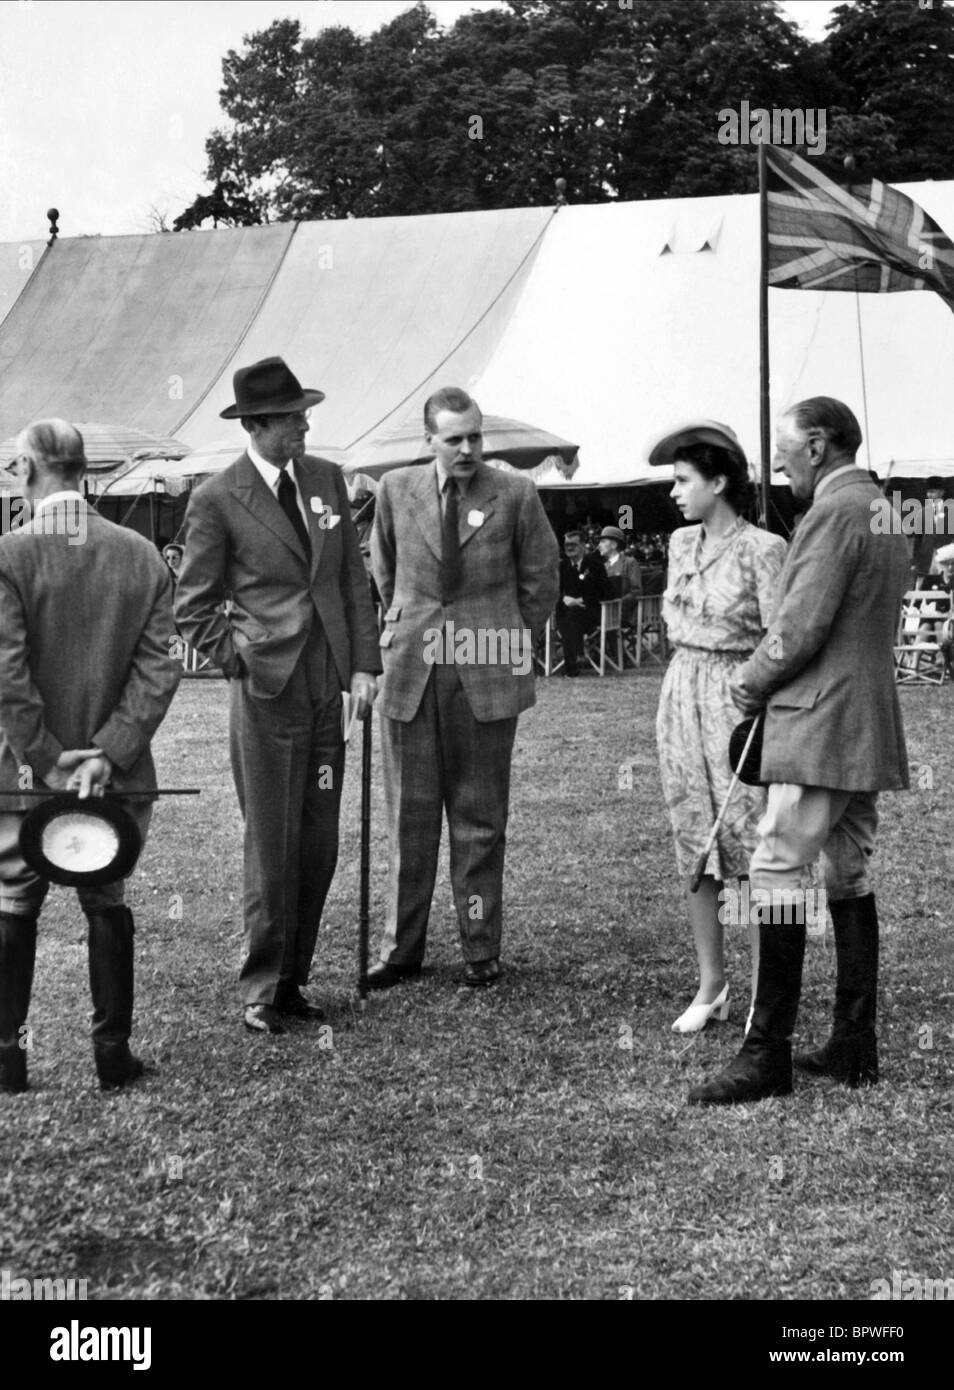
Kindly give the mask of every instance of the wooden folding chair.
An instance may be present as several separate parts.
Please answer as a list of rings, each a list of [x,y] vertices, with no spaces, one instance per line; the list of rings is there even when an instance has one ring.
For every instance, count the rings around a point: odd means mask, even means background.
[[[562,648],[554,615],[550,614],[543,636],[538,643],[534,653],[534,661],[544,676],[549,676],[556,673],[564,664],[563,655],[557,656],[557,648],[562,654]]]
[[[601,677],[605,675],[607,664],[618,672],[622,672],[624,659],[622,624],[622,601],[619,599],[603,600],[600,605],[600,627],[584,637],[583,656]],[[610,642],[615,638],[616,659],[610,653],[609,648]]]
[[[669,657],[668,641],[662,611],[662,595],[644,595],[637,598],[633,641],[634,645],[633,658],[635,666],[640,666],[644,656],[663,665]]]
[[[914,684],[942,684],[948,674],[940,642],[943,625],[951,615],[951,599],[944,590],[910,590],[903,598],[894,652],[896,681],[899,685]]]

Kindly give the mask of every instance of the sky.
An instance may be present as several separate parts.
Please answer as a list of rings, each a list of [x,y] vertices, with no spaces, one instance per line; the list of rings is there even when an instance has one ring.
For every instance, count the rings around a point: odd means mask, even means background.
[[[0,243],[47,237],[46,209],[57,206],[61,236],[129,234],[155,230],[154,213],[164,213],[169,223],[199,193],[205,191],[205,139],[224,119],[218,103],[222,59],[229,48],[241,48],[244,35],[265,28],[276,18],[297,17],[308,34],[330,24],[343,24],[366,35],[408,8],[411,0],[319,0],[298,4],[274,0],[0,0]],[[811,38],[821,38],[832,4],[825,0],[791,0],[781,6]],[[449,25],[469,10],[493,8],[498,0],[428,0],[440,24]]]

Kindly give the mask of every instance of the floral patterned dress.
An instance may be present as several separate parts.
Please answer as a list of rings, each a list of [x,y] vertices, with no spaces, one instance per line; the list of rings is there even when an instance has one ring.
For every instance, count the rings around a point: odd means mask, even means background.
[[[671,537],[667,588],[663,597],[663,612],[670,640],[676,649],[663,681],[656,725],[662,785],[673,828],[679,875],[690,875],[705,844],[732,778],[727,749],[731,732],[742,717],[729,694],[730,679],[760,641],[767,624],[786,547],[783,540],[740,519],[710,551],[702,555],[703,526],[680,527]],[[722,880],[746,874],[765,800],[764,789],[738,783],[704,872]]]

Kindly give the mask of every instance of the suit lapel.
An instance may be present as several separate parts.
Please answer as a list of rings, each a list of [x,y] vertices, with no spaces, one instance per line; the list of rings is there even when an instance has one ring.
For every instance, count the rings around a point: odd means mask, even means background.
[[[312,577],[316,572],[327,535],[327,529],[321,522],[327,507],[332,513],[337,499],[321,496],[318,481],[311,470],[305,466],[308,460],[304,460],[302,465],[295,467],[295,476],[304,502],[307,518],[307,523],[312,552],[311,571]]]
[[[442,522],[440,504],[437,489],[436,464],[432,462],[422,467],[417,475],[412,475],[411,490],[418,504],[414,511],[415,520],[433,554],[440,561],[442,553]]]
[[[420,476],[412,479],[412,491],[419,504],[414,513],[415,519],[428,545],[439,561],[442,554],[442,519],[437,480],[436,465],[432,463],[420,469]],[[482,463],[478,468],[465,495],[462,499],[459,532],[462,548],[494,512],[493,499],[497,493],[494,470]]]
[[[462,502],[462,511],[460,533],[462,548],[486,522],[493,513],[493,499],[497,493],[496,481],[493,469],[481,462]]]
[[[294,528],[246,452],[235,464],[235,477],[230,487],[231,493],[259,522],[267,528],[306,564],[307,558],[300,540]]]

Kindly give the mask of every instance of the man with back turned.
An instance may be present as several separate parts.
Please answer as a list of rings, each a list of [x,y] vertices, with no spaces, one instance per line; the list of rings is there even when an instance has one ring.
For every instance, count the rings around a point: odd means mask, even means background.
[[[49,884],[25,863],[18,844],[25,811],[37,803],[17,794],[24,789],[77,790],[81,797],[115,791],[146,794],[157,788],[150,743],[172,699],[183,670],[174,656],[170,576],[157,550],[144,536],[108,522],[88,506],[80,490],[86,463],[80,431],[62,419],[46,419],[32,424],[17,439],[17,474],[33,520],[0,538],[0,1092],[27,1089],[27,1052],[22,1048],[33,979],[38,919]],[[99,1084],[105,1091],[122,1088],[143,1074],[143,1063],[130,1051],[134,994],[134,921],[124,897],[123,879],[76,889],[89,929],[89,978],[93,1005],[92,1044]],[[152,809],[148,796],[135,796],[123,804],[144,838]]]

